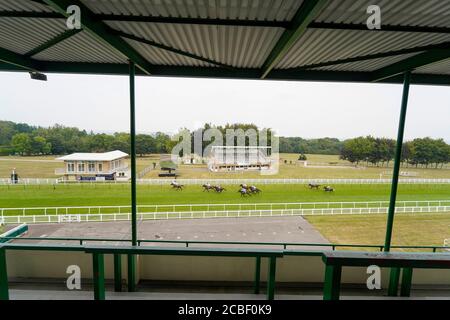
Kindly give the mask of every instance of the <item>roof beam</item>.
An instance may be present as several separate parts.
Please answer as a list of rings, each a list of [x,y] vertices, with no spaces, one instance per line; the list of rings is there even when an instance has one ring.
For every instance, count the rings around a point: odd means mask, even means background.
[[[450,58],[450,49],[433,49],[413,56],[379,69],[372,72],[371,81],[376,82],[398,75],[403,73],[407,71],[412,71],[417,68],[431,64]]]
[[[95,16],[87,7],[77,0],[42,0],[53,9],[66,17],[68,16],[66,10],[68,6],[73,5],[79,6],[81,10],[81,23],[84,30],[86,30],[102,41],[106,43],[135,63],[137,67],[138,67],[146,73],[151,74],[152,65],[140,54],[124,40],[116,35],[112,34],[111,29],[101,21],[96,21]]]
[[[431,33],[441,33],[450,34],[450,28],[446,27],[438,27],[416,26],[388,25],[381,25],[381,29],[377,29],[369,30],[366,24],[337,23],[319,22],[313,22],[307,27],[310,28],[331,29],[336,30],[356,30],[376,32],[384,31],[399,32],[408,32]]]
[[[2,48],[0,48],[0,61],[26,70],[33,71],[38,71],[38,69],[37,62],[34,60],[6,49]]]
[[[372,54],[359,56],[348,58],[329,61],[313,64],[301,66],[295,69],[301,70],[317,68],[338,65],[346,63],[358,62],[363,61],[400,55],[412,53],[416,53],[439,48],[446,49],[450,49],[450,42],[446,42],[438,44],[423,46],[419,46],[410,48],[391,51],[383,52]]]
[[[75,29],[73,30],[69,30],[53,38],[39,46],[31,50],[24,54],[25,57],[30,57],[35,55],[59,43],[80,32],[82,30],[80,29]]]
[[[294,45],[295,41],[303,35],[307,29],[307,27],[323,8],[327,4],[328,0],[305,0],[295,14],[291,22],[291,27],[284,32],[268,56],[262,66],[262,73],[261,78],[265,78],[275,66],[286,54],[289,49]]]
[[[60,14],[56,12],[45,12],[25,11],[6,11],[2,10],[1,12],[0,10],[0,17],[22,18],[61,18]]]
[[[197,60],[209,63],[218,66],[226,68],[233,68],[232,66],[218,62],[214,60],[210,59],[181,50],[162,44],[146,39],[129,34],[119,31],[114,30],[114,33],[119,36],[152,46],[161,49],[171,52]]]

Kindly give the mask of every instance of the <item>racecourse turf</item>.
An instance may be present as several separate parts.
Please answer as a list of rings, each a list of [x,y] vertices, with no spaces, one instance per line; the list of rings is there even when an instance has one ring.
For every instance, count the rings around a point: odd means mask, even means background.
[[[365,201],[389,201],[390,185],[365,185],[359,184],[333,185],[336,191],[329,193],[320,190],[311,190],[305,185],[271,184],[273,185],[258,185],[262,190],[261,194],[245,197],[238,195],[238,185],[224,185],[227,190],[220,194],[213,192],[203,192],[200,185],[187,185],[183,191],[172,190],[169,185],[138,185],[137,191],[138,197],[138,204],[170,204],[247,203],[316,202]],[[82,185],[34,185],[0,186],[0,208],[7,208],[67,206],[113,206],[130,204],[130,184],[84,184]],[[397,200],[445,200],[450,199],[450,185],[446,184],[427,185],[411,184],[400,184]]]

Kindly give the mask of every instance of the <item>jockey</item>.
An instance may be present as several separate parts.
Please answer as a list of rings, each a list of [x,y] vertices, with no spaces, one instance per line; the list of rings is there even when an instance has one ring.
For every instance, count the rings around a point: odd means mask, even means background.
[[[242,193],[247,193],[247,189],[243,187],[242,187],[240,191]]]
[[[247,189],[248,188],[247,184],[241,184],[241,186],[243,189]]]
[[[251,187],[250,185],[250,189],[252,192],[256,190],[257,189],[256,186],[252,185]]]
[[[174,179],[171,183],[171,185],[176,186],[178,185],[178,182],[175,180]]]

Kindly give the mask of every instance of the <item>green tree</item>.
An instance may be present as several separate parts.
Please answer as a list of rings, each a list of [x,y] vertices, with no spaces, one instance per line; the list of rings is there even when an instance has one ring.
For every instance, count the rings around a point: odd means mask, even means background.
[[[12,145],[15,153],[17,153],[21,155],[26,155],[31,153],[32,149],[32,145],[30,135],[26,133],[17,133],[19,134],[15,134],[12,138]]]

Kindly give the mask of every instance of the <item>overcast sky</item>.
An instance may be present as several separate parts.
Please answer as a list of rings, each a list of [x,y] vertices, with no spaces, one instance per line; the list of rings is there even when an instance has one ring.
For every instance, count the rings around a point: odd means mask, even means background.
[[[153,132],[160,131],[172,133],[183,127],[194,129],[205,123],[222,124],[238,122],[255,124],[261,127],[270,127],[282,136],[321,137],[336,137],[341,139],[363,135],[381,136],[395,138],[402,91],[401,85],[337,83],[196,79],[136,77],[136,90],[137,128],[139,132]],[[43,126],[49,126],[57,123],[97,132],[129,131],[129,113],[128,78],[124,76],[66,75],[48,74],[48,82],[32,81],[27,73],[4,73],[0,74],[0,119]],[[450,87],[428,86],[411,86],[405,135],[407,139],[429,136],[443,138],[450,142]]]

